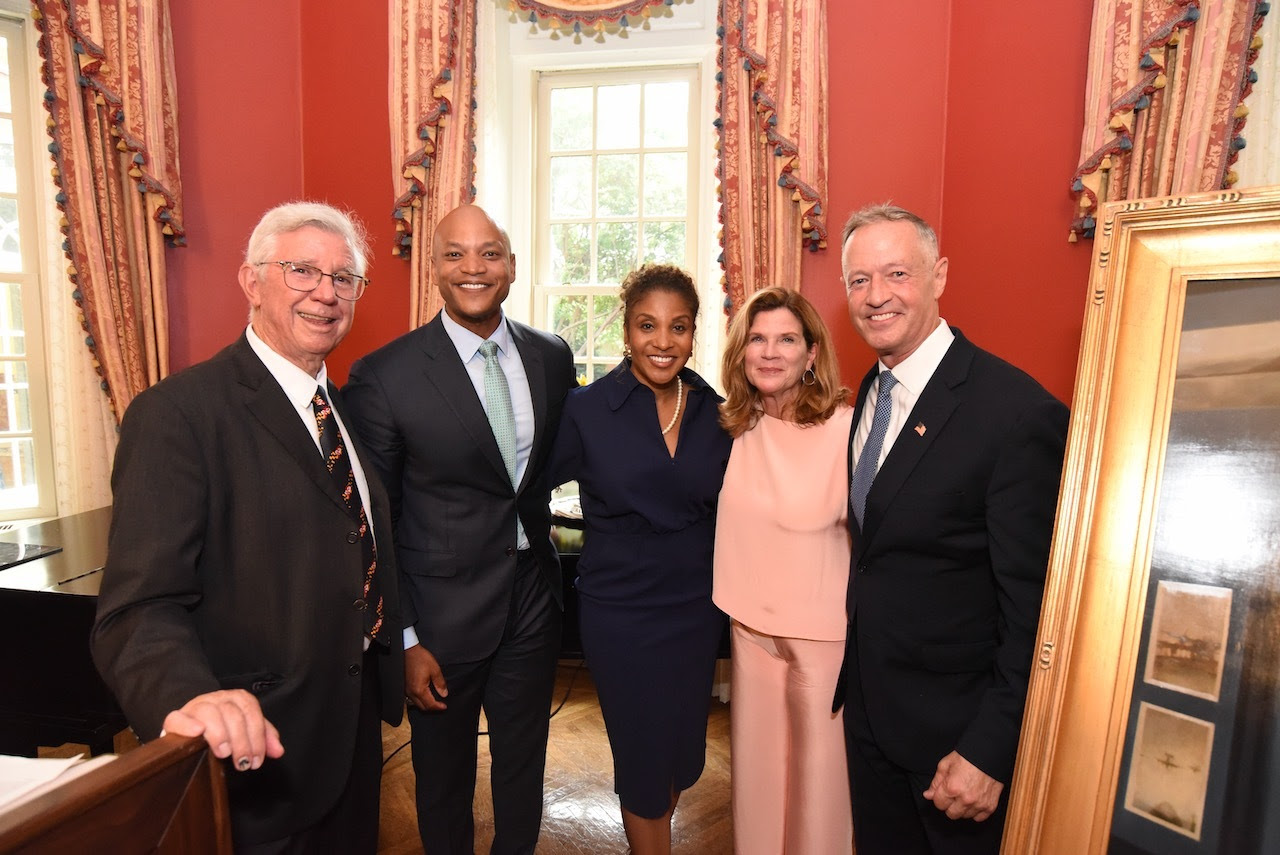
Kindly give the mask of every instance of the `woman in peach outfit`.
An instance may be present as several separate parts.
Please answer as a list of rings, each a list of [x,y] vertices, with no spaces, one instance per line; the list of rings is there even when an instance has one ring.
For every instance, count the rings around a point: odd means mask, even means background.
[[[845,604],[849,565],[847,449],[852,415],[827,329],[811,304],[797,292],[773,287],[754,294],[732,322],[721,373],[728,400],[721,407],[721,424],[735,439],[719,499],[714,560],[714,602],[732,618],[731,747],[735,852],[739,855],[846,855],[852,851],[852,824],[842,720],[830,710],[847,631]]]

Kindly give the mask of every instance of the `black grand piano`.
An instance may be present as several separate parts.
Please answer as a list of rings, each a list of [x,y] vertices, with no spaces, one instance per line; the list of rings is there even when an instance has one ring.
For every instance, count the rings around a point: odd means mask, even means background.
[[[18,561],[0,570],[0,753],[35,757],[37,746],[56,746],[68,742],[86,744],[94,755],[112,751],[114,735],[127,726],[124,717],[91,663],[89,638],[106,551],[111,512],[109,507],[3,532],[0,536],[7,560]],[[56,550],[41,554],[38,545]]]

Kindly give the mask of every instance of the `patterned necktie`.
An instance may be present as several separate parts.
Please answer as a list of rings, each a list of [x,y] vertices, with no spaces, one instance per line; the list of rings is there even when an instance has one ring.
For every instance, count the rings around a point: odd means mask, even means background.
[[[850,497],[852,507],[859,525],[863,524],[866,500],[879,465],[879,459],[889,424],[892,410],[891,391],[898,382],[889,370],[879,373],[879,387],[871,427],[851,478]]]
[[[365,621],[365,633],[372,639],[385,645],[390,642],[378,636],[383,624],[383,599],[378,585],[376,546],[370,530],[350,459],[340,429],[322,388],[318,386],[312,402],[322,453],[328,470],[335,482],[346,505],[359,521],[359,535],[364,571],[363,594]],[[367,605],[371,602],[375,604],[371,610]]]
[[[512,484],[516,486],[516,436],[515,421],[509,385],[498,359],[498,346],[493,340],[485,340],[478,349],[485,359],[483,377],[487,415]]]

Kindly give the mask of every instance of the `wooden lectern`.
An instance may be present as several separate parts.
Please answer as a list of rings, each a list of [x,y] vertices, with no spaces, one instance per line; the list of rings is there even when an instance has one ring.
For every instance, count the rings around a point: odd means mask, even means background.
[[[138,853],[172,853],[176,855],[228,855],[232,852],[230,824],[222,764],[209,753],[203,738],[166,736],[139,747],[0,816],[0,853],[27,853],[81,855],[86,852],[108,852],[118,855]]]

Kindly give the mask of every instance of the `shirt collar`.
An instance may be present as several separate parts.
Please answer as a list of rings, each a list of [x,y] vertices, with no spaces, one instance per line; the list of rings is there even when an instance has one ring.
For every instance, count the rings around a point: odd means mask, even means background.
[[[282,389],[292,405],[299,410],[310,407],[318,385],[327,390],[327,369],[323,363],[317,376],[313,377],[275,351],[258,336],[250,323],[246,331],[246,337],[250,346]]]
[[[618,410],[636,389],[643,385],[630,369],[630,362],[625,359],[607,375],[596,382],[603,386],[609,408],[614,411]],[[708,388],[706,381],[686,366],[678,375],[687,388]]]
[[[940,318],[937,326],[915,351],[892,369],[893,376],[906,392],[917,395],[921,392],[936,370],[954,339],[954,335],[947,323]],[[888,370],[881,361],[878,365],[879,371]]]
[[[446,332],[464,364],[470,361],[476,354],[480,346],[486,339],[459,324],[449,316],[447,311],[442,308],[440,312],[442,323]],[[513,340],[504,314],[500,309],[500,322],[488,339],[494,341],[503,355],[510,357],[513,353]]]

